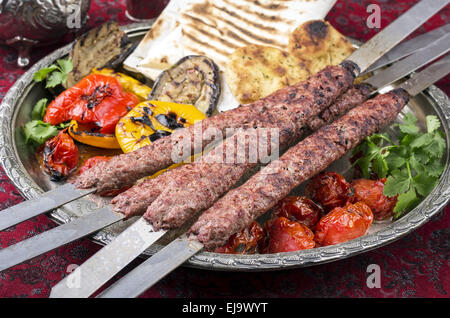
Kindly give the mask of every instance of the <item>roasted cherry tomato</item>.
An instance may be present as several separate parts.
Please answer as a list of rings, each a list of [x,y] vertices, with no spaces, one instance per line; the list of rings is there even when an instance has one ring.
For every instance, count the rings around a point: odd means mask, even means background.
[[[77,168],[79,157],[78,147],[75,144],[72,138],[63,130],[56,136],[50,139],[44,144],[43,157],[43,165],[44,171],[50,175],[52,181],[60,181],[66,178],[71,172]]]
[[[82,124],[89,127],[92,132],[98,132],[102,134],[114,134],[116,125],[120,118],[139,103],[139,99],[133,94],[125,92],[118,81],[113,77],[97,74],[92,74],[87,76],[74,86],[68,89],[58,96],[54,101],[49,104],[44,117],[44,122],[56,125],[73,119]]]
[[[308,227],[295,221],[292,221],[284,217],[276,217],[266,222],[265,226],[266,238],[266,246],[263,250],[264,253],[273,253],[294,251],[306,249],[311,249],[315,247],[314,234]]]
[[[314,201],[322,205],[326,212],[330,211],[336,207],[344,206],[346,202],[353,199],[352,189],[350,185],[341,174],[334,172],[322,172],[313,178],[306,188],[306,194]]]
[[[259,243],[262,240],[264,231],[260,225],[255,220],[251,225],[240,232],[232,235],[228,241],[225,245],[216,249],[215,252],[221,253],[234,254],[253,254],[257,252]]]
[[[313,228],[323,214],[323,209],[318,205],[308,198],[303,196],[290,196],[282,200],[274,207],[273,212],[273,216],[281,216],[289,219],[303,224],[310,228]]]
[[[388,197],[383,194],[384,186],[387,178],[377,180],[361,179],[355,180],[351,183],[354,191],[354,196],[356,201],[361,201],[368,205],[371,209],[374,215],[374,219],[379,220],[385,219],[392,216],[394,208],[397,202],[397,196],[393,197]]]
[[[338,244],[364,235],[367,231],[372,223],[373,219],[373,215],[371,210],[364,202],[357,202],[353,204],[348,202],[345,207],[337,207],[320,219],[316,226],[315,235],[315,241],[322,246]]]

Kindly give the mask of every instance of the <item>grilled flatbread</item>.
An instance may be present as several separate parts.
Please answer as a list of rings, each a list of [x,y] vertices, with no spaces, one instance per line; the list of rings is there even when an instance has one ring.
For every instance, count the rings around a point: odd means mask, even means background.
[[[307,79],[310,74],[305,62],[297,58],[285,51],[273,47],[257,45],[250,45],[236,50],[230,57],[228,65],[225,72],[229,87],[240,103],[249,103],[265,97],[279,89],[296,83],[303,80]]]
[[[350,55],[355,49],[347,38],[340,33],[330,24],[326,21],[320,20],[313,20],[302,24],[291,33],[289,40],[289,52],[296,57],[306,62],[311,73],[315,73],[329,65],[337,65]]]

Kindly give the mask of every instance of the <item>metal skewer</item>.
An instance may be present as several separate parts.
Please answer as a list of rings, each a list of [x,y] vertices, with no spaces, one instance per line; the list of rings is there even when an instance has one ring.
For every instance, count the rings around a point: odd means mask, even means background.
[[[390,64],[394,61],[399,60],[427,46],[440,39],[444,35],[450,33],[450,23],[443,26],[435,29],[426,33],[417,36],[413,38],[413,40],[406,41],[399,44],[387,53],[368,68],[364,73],[371,72]]]
[[[28,200],[6,209],[0,212],[0,231],[4,230],[12,226],[44,213],[48,212],[74,200],[95,192],[95,189],[78,189],[72,184],[68,183],[48,192],[37,198]]]

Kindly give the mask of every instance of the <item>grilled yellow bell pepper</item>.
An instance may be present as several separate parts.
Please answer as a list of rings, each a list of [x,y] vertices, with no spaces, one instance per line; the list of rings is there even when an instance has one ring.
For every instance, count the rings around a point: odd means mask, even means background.
[[[121,148],[114,134],[103,134],[91,132],[87,129],[82,129],[79,124],[76,120],[71,120],[68,130],[69,135],[74,139],[82,143],[96,147],[102,148],[113,149],[121,149]]]
[[[122,73],[116,72],[112,69],[105,68],[101,69],[94,68],[91,73],[94,74],[100,74],[113,77],[117,79],[121,85],[123,89],[127,92],[132,93],[138,97],[142,101],[147,100],[149,95],[151,91],[151,88],[131,77]]]
[[[115,131],[117,140],[124,153],[130,152],[144,146],[148,145],[153,141],[167,135],[170,135],[175,129],[189,126],[206,118],[206,116],[194,106],[169,102],[155,101],[146,101],[139,104],[123,117],[119,121]]]

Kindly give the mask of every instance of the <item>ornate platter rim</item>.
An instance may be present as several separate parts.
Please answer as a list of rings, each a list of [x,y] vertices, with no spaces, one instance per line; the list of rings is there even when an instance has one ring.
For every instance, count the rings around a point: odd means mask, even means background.
[[[447,144],[446,155],[447,160],[445,169],[437,186],[418,206],[405,216],[376,232],[341,244],[300,251],[274,254],[236,255],[202,252],[192,257],[185,265],[191,267],[206,269],[228,271],[265,271],[310,266],[342,259],[378,248],[399,239],[423,225],[441,210],[450,199],[449,147],[450,143],[450,100],[444,92],[433,85],[423,92],[431,102],[442,122]],[[40,196],[44,192],[32,179],[25,169],[17,155],[13,139],[13,130],[14,116],[22,96],[27,93],[34,73],[41,68],[49,65],[69,52],[72,44],[68,44],[48,55],[36,63],[14,83],[4,98],[0,106],[0,163],[3,167],[6,174],[23,196],[28,199]],[[65,223],[73,218],[60,208],[48,214],[54,221],[60,224]],[[111,234],[101,231],[89,238],[102,245],[108,244],[113,238]],[[122,27],[126,32],[146,31],[150,28],[151,23],[144,24],[133,24]],[[147,251],[142,256],[147,257],[152,254]]]

